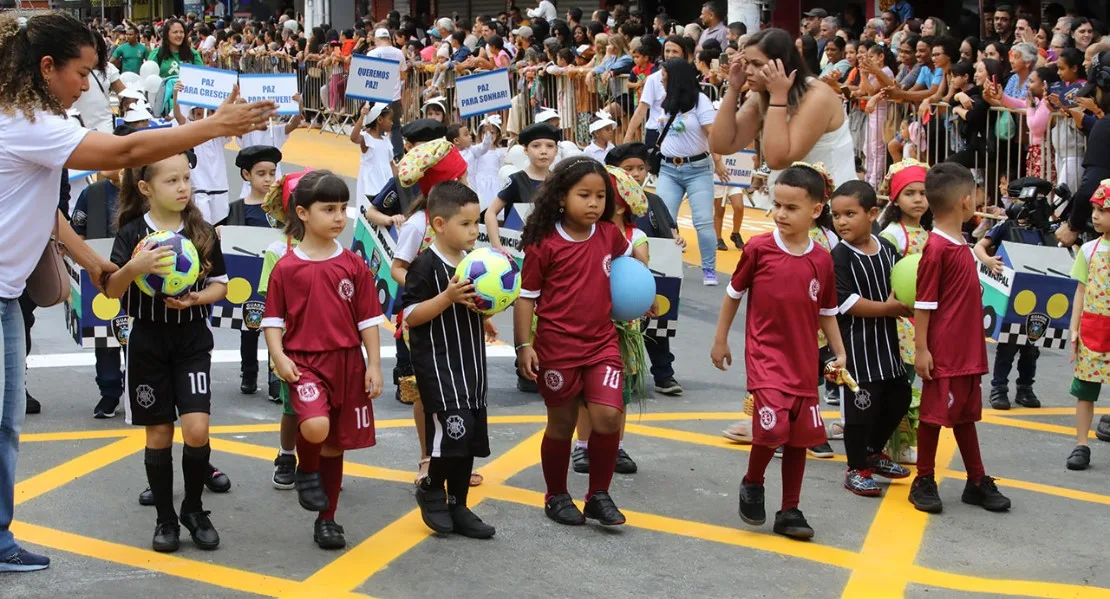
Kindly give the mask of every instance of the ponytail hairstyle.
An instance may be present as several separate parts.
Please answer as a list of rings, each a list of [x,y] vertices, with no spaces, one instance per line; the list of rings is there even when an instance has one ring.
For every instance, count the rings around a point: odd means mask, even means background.
[[[802,162],[795,162],[781,173],[774,184],[798,188],[804,190],[812,201],[822,204],[822,211],[815,221],[816,226],[824,229],[833,230],[833,225],[829,203],[834,191],[832,180],[822,163],[809,164]]]
[[[315,170],[305,174],[299,181],[290,198],[288,213],[284,231],[289,238],[303,241],[305,233],[304,224],[295,212],[297,207],[309,209],[312,204],[319,203],[348,203],[350,193],[345,182],[329,170]]]
[[[605,181],[606,195],[605,207],[599,221],[611,221],[615,212],[616,194],[609,174],[601,163],[589,157],[577,157],[559,162],[548,179],[541,185],[533,199],[534,208],[528,218],[521,236],[521,249],[538,244],[554,232],[556,224],[563,220],[563,203],[573,187],[590,174],[598,175]]]
[[[117,230],[142,217],[149,211],[149,199],[139,190],[138,181],[150,181],[157,173],[160,162],[136,168],[123,169],[116,221]],[[211,269],[211,256],[216,244],[214,229],[204,219],[203,215],[192,198],[181,213],[183,224],[183,233],[195,246],[201,259],[201,277]],[[184,154],[191,165],[196,163],[191,151]]]
[[[50,56],[57,68],[63,68],[69,61],[80,57],[84,47],[98,48],[93,32],[79,21],[67,13],[55,12],[25,18],[9,12],[0,16],[0,112],[12,118],[18,110],[29,121],[33,122],[36,110],[64,116],[67,110],[49,89],[42,75],[41,60]]]

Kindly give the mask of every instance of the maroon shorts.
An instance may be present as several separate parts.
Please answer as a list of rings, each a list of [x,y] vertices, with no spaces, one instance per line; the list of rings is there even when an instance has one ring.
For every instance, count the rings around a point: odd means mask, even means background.
[[[920,408],[920,421],[928,424],[951,427],[959,424],[972,423],[981,420],[982,404],[981,375],[966,375],[957,377],[935,378],[930,381],[923,381]]]
[[[753,444],[772,447],[786,446],[795,447],[811,447],[827,442],[826,432],[817,397],[806,397],[787,394],[774,389],[760,389],[752,392],[754,399],[754,408],[752,429],[753,435]]]
[[[538,387],[547,407],[559,407],[581,395],[586,403],[594,403],[612,407],[624,412],[623,391],[623,368],[619,361],[609,361],[601,363],[569,368],[541,368],[538,374]]]
[[[372,402],[365,391],[364,382],[366,368],[361,348],[355,347],[335,351],[310,353],[286,352],[287,356],[295,363],[301,374],[299,381],[290,384],[290,402],[298,420],[298,425],[308,419],[316,417],[328,417],[330,426],[326,444],[347,450],[371,447],[376,443]]]

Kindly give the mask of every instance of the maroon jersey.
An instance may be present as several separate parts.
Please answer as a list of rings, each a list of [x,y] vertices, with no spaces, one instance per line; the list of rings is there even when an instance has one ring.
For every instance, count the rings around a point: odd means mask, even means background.
[[[615,327],[611,319],[610,265],[613,258],[629,254],[632,247],[617,226],[609,222],[596,223],[585,241],[575,241],[557,223],[555,232],[537,244],[527,248],[523,265],[521,297],[535,299],[537,320],[535,348],[541,366],[548,368],[566,368],[589,365],[613,359],[620,363],[620,354]]]
[[[932,376],[936,378],[986,374],[988,370],[985,338],[982,333],[983,321],[981,287],[979,282],[975,260],[969,247],[964,241],[954,239],[935,229],[930,235],[922,253],[918,269],[915,309],[932,311],[928,331],[928,348],[932,354],[934,365]]]
[[[836,316],[837,310],[834,265],[830,254],[811,241],[803,254],[795,255],[788,251],[776,231],[754,237],[746,244],[726,292],[732,299],[741,299],[747,292],[748,298],[745,338],[745,360],[748,390],[775,389],[786,394],[807,397],[817,397],[819,352],[814,332],[820,328],[820,316]]]
[[[384,321],[374,281],[364,260],[352,252],[341,247],[337,241],[335,253],[327,259],[316,261],[309,259],[298,247],[284,256],[274,266],[269,282],[262,328],[284,328],[283,346],[285,350],[295,352],[320,352],[362,346],[360,332],[369,327],[379,325]]]

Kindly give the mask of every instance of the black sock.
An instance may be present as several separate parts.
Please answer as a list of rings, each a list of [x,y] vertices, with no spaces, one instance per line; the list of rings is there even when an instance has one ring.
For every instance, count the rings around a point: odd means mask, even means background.
[[[446,481],[450,470],[451,462],[451,458],[433,457],[430,460],[428,474],[428,485],[433,489],[444,490]]]
[[[177,522],[177,515],[173,506],[173,471],[172,452],[171,448],[158,449],[146,448],[144,461],[149,485],[157,511],[158,522],[169,521]]]
[[[209,460],[211,452],[210,444],[206,442],[203,446],[195,447],[185,444],[182,453],[182,462],[185,496],[181,506],[182,513],[187,513],[202,511],[202,502],[201,497],[205,481],[210,475]]]
[[[876,416],[868,446],[870,451],[876,453],[884,451],[887,441],[899,427],[909,408],[912,398],[912,389],[907,387],[899,387],[896,392],[886,394],[880,403],[880,413]]]
[[[450,472],[447,478],[447,493],[454,498],[454,504],[458,506],[467,506],[467,498],[470,486],[470,479],[473,467],[473,457],[468,457],[464,458],[455,458]]]
[[[849,469],[861,470],[867,468],[867,443],[868,429],[867,425],[861,424],[844,424],[844,440],[845,450],[847,457],[847,462]]]

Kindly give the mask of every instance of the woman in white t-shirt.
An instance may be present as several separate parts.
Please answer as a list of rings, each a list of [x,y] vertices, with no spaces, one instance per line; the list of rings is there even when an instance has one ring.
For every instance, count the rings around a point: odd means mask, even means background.
[[[662,78],[663,69],[659,68],[647,76],[641,89],[639,102],[629,123],[623,143],[638,141],[637,137],[641,123],[644,123],[645,133],[643,141],[650,148],[655,147],[662,125],[658,123],[663,113],[662,104],[665,94]],[[691,60],[679,36],[670,36],[663,45],[663,60],[678,58]]]
[[[686,60],[675,58],[663,63],[663,78],[666,94],[662,104],[663,112],[659,125],[661,144],[662,163],[656,184],[656,191],[666,204],[673,218],[677,219],[679,207],[684,197],[688,197],[693,224],[696,230],[703,273],[703,285],[717,286],[716,263],[717,239],[714,223],[714,170],[721,170],[718,158],[710,154],[709,129],[716,117],[716,111],[708,97],[700,92],[695,67]],[[668,130],[667,125],[673,116],[673,122]]]
[[[3,368],[0,373],[3,396],[0,405],[0,545],[0,572],[37,570],[48,567],[49,560],[21,549],[8,528],[13,516],[15,470],[19,433],[25,410],[25,344],[23,319],[18,300],[43,253],[54,228],[74,259],[87,270],[96,286],[116,267],[85,244],[58,212],[58,193],[63,170],[115,170],[149,164],[184,151],[214,137],[238,135],[264,127],[277,110],[273,102],[235,103],[237,93],[208,120],[176,128],[144,131],[121,137],[81,128],[65,113],[89,87],[89,75],[99,64],[95,34],[75,18],[64,13],[45,13],[25,19],[9,13],[0,16],[0,338],[3,344]]]
[[[118,68],[107,60],[108,54],[107,48],[102,36],[94,33],[98,44],[98,57],[103,56],[104,62],[100,64],[88,74],[89,87],[72,106],[81,116],[82,121],[87,128],[109,134],[113,132],[115,121],[111,106],[110,95],[113,92],[119,93],[125,91]]]

